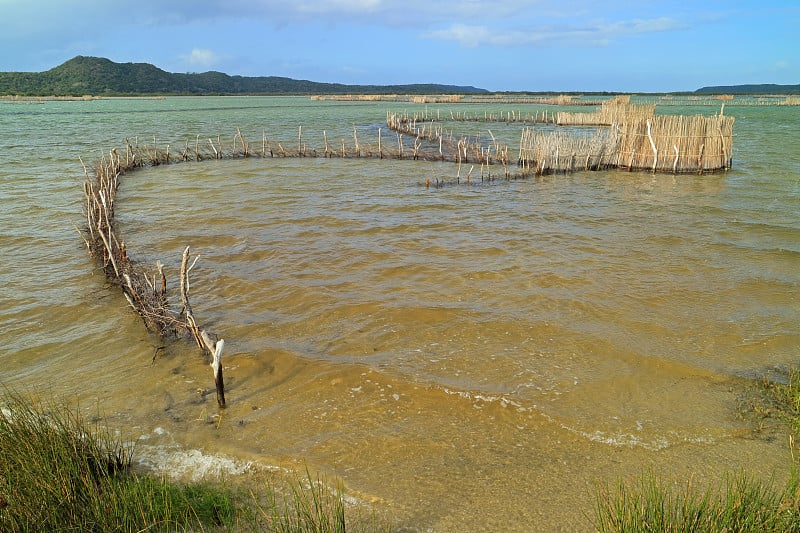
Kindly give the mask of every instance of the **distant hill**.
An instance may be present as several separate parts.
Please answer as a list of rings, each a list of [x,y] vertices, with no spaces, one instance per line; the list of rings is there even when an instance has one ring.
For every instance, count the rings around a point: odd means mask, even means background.
[[[220,72],[211,71],[203,73],[169,73],[148,63],[117,63],[105,58],[78,56],[48,71],[39,73],[17,72],[0,72],[0,95],[41,96],[81,96],[86,95],[105,96],[152,95],[245,95],[338,94],[469,94],[489,92],[475,87],[434,84],[384,85],[351,85],[315,82],[274,76],[256,77],[231,76]]]
[[[696,93],[717,94],[745,94],[776,95],[800,94],[800,85],[753,84],[744,84],[746,85],[724,86],[711,86],[701,88],[695,91]]]

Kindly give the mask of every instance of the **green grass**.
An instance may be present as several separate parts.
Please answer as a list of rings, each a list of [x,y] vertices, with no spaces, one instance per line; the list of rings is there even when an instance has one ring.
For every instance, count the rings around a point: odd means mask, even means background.
[[[249,492],[211,483],[179,484],[162,477],[136,474],[130,469],[134,452],[110,436],[106,429],[88,424],[74,412],[54,404],[39,404],[7,392],[0,400],[0,532],[75,531],[88,532],[171,531],[215,531],[338,532],[377,529],[374,523],[355,527],[345,521],[345,504],[340,490],[333,491],[321,481],[301,480],[282,491],[274,486],[265,486]]]
[[[9,532],[20,531],[163,531],[200,530],[233,524],[234,508],[232,494],[208,485],[181,486],[156,477],[139,476],[130,471],[132,453],[99,427],[90,427],[75,413],[54,405],[38,405],[8,393],[3,400],[0,415],[0,530]]]
[[[757,419],[757,432],[763,431],[765,419],[782,421],[788,425],[791,459],[786,467],[792,474],[785,488],[779,488],[743,474],[729,477],[719,490],[698,490],[689,483],[678,488],[668,484],[652,472],[645,474],[638,484],[630,485],[620,482],[614,487],[604,486],[597,488],[594,512],[596,529],[601,532],[795,532],[800,531],[800,484],[796,444],[800,439],[800,371],[789,372],[785,382],[766,380],[760,382],[758,391],[743,403],[746,416]]]
[[[319,480],[314,481],[307,472],[307,478],[283,489],[272,486],[262,498],[264,503],[258,506],[258,522],[273,531],[283,533],[305,532],[316,533],[330,533],[347,531],[344,502],[341,496],[341,489],[337,488],[335,492],[326,489],[326,484]]]
[[[651,472],[643,476],[639,484],[632,487],[620,483],[611,491],[607,486],[599,490],[595,510],[597,531],[606,532],[784,532],[800,531],[800,514],[798,510],[797,491],[790,487],[783,491],[777,490],[770,484],[757,481],[743,475],[728,479],[722,491],[700,491],[692,487],[691,483],[679,488],[667,484]]]

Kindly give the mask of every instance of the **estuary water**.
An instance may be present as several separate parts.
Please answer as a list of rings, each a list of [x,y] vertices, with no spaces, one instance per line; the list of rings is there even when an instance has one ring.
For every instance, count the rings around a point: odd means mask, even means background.
[[[324,102],[301,98],[191,98],[0,103],[0,382],[4,388],[64,399],[134,443],[151,466],[189,475],[222,470],[237,476],[249,463],[319,473],[342,482],[348,494],[389,519],[396,529],[414,531],[591,531],[595,487],[654,471],[676,483],[717,484],[727,474],[744,470],[762,479],[785,480],[790,462],[785,429],[760,434],[739,412],[739,401],[753,381],[797,366],[800,352],[800,107],[725,107],[736,118],[732,170],[703,176],[605,171],[481,183],[476,167],[469,184],[427,189],[424,181],[466,174],[452,163],[344,158],[261,158],[192,162],[141,169],[123,176],[117,199],[117,227],[132,257],[146,264],[164,263],[169,287],[177,287],[181,253],[188,244],[199,259],[192,272],[192,303],[197,320],[225,339],[224,367],[229,408],[218,410],[208,363],[190,342],[168,343],[151,335],[88,254],[76,229],[83,228],[83,170],[126,139],[178,152],[188,143],[231,142],[238,128],[252,142],[323,144],[321,140],[374,142],[388,111],[419,111],[422,106],[395,102]],[[515,146],[522,124],[470,123],[447,126]],[[718,113],[708,107],[669,106],[658,113]],[[468,107],[472,113],[508,111],[501,103]],[[467,104],[428,104],[446,114]],[[523,115],[545,107],[513,104]]]

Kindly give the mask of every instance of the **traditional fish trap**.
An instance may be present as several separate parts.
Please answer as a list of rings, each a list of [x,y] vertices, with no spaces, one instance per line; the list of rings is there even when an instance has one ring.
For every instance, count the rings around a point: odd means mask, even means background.
[[[387,123],[395,130],[408,127],[400,124],[411,124],[410,129],[415,129],[418,124],[429,122],[431,123],[444,121],[455,122],[491,122],[508,123],[533,123],[556,124],[557,113],[552,111],[540,110],[524,113],[515,110],[501,111],[497,113],[486,111],[481,114],[472,114],[465,112],[451,110],[443,115],[441,111],[432,112],[427,109],[410,114],[406,112],[402,114],[387,111]]]
[[[701,116],[659,115],[643,120],[633,121],[615,126],[619,138],[617,167],[630,169],[659,171],[676,173],[713,171],[729,169],[732,165],[732,144],[734,117],[726,116],[722,113],[712,116]]]
[[[523,174],[530,173],[542,174],[563,173],[579,170],[600,170],[611,167],[616,159],[617,137],[612,130],[599,130],[593,134],[580,135],[563,131],[542,132],[526,127],[521,136],[518,163],[523,170]]]
[[[486,144],[477,136],[456,136],[452,130],[447,131],[432,118],[426,121],[419,117],[406,114],[387,113],[386,122],[388,127],[398,135],[399,147],[397,157],[402,159],[404,151],[403,146],[403,134],[411,138],[408,142],[412,144],[411,159],[450,161],[458,163],[478,163],[486,166],[496,163],[501,163],[504,167],[509,163],[508,147],[493,139]],[[410,146],[405,153],[410,152]],[[427,146],[422,142],[427,141]]]
[[[630,104],[630,96],[624,97],[617,97],[602,103],[599,110],[594,113],[581,113],[559,112],[556,117],[556,124],[573,126],[582,125],[591,125],[608,126],[638,121],[654,116],[656,104]]]
[[[601,130],[594,136],[583,135],[559,131],[548,133],[539,132],[529,128],[523,130],[520,142],[519,165],[538,174],[558,172],[567,172],[578,169],[595,170],[610,168],[678,173],[715,171],[729,169],[732,165],[732,143],[734,118],[721,114],[713,116],[647,115],[628,114],[623,122],[613,124],[609,129]]]

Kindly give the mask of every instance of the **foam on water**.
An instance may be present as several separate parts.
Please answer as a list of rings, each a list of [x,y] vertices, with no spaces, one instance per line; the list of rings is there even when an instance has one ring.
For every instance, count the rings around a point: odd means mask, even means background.
[[[163,427],[156,427],[151,434],[141,435],[135,444],[133,458],[136,464],[150,471],[162,473],[176,480],[189,480],[195,482],[201,481],[218,480],[227,476],[236,476],[253,472],[257,470],[278,470],[278,467],[269,467],[257,464],[252,461],[243,461],[221,454],[209,454],[197,449],[183,449],[179,444],[159,444],[151,445],[146,443],[153,435],[162,438],[170,434]]]

